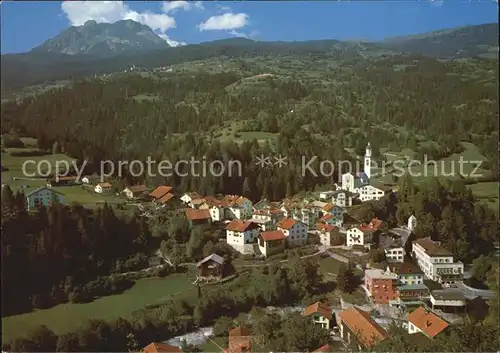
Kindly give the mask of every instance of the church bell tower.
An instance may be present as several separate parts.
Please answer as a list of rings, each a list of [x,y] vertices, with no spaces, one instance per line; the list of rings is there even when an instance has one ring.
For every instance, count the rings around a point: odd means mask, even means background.
[[[371,159],[372,151],[370,142],[369,141],[367,146],[364,158],[364,172],[369,180],[371,177]]]

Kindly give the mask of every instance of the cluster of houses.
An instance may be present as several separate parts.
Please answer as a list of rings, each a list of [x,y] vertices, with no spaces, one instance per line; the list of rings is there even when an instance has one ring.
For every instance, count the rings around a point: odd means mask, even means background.
[[[464,266],[462,262],[454,260],[452,253],[435,241],[427,237],[418,239],[412,242],[412,249],[410,254],[406,254],[404,248],[392,248],[386,249],[386,253],[397,254],[388,259],[387,269],[371,268],[365,270],[364,287],[372,301],[378,304],[387,304],[398,307],[408,307],[420,305],[429,299],[433,306],[448,307],[465,307],[466,303],[465,297],[459,292],[437,290],[431,292],[424,283],[424,279],[433,281],[445,287],[452,287],[463,280]]]
[[[346,208],[327,202],[315,200],[304,200],[286,199],[281,202],[271,202],[265,199],[253,204],[247,197],[236,195],[228,195],[217,198],[213,196],[201,196],[196,193],[186,193],[179,199],[186,205],[185,214],[190,225],[209,224],[222,224],[226,232],[226,243],[242,254],[252,254],[262,255],[266,257],[282,252],[287,248],[304,246],[314,241],[318,241],[327,246],[333,245],[335,239],[341,239],[341,233],[348,233],[344,226],[344,221],[347,217]]]
[[[36,210],[39,206],[49,206],[55,200],[61,204],[65,204],[65,194],[57,190],[57,186],[67,186],[77,183],[75,177],[59,177],[63,179],[52,179],[47,185],[29,191],[25,193],[26,200],[26,204],[28,211]],[[153,201],[156,205],[161,206],[166,205],[174,196],[172,192],[172,187],[166,186],[158,186],[152,192],[146,185],[134,185],[126,188],[121,192],[127,199],[132,200],[143,199],[141,200]],[[94,192],[101,194],[111,194],[113,185],[107,182],[102,182],[93,186]],[[87,177],[81,180],[86,183],[85,179],[88,181]]]
[[[361,350],[368,350],[389,337],[388,331],[367,312],[356,307],[340,310],[335,310],[325,303],[317,302],[310,305],[303,310],[302,316],[310,318],[315,325],[338,333],[345,346],[352,349]],[[414,335],[416,340],[420,342],[427,339],[432,339],[441,334],[451,325],[430,310],[420,306],[409,314],[407,320],[404,324],[409,334]],[[252,345],[258,343],[258,336],[255,336],[250,328],[243,326],[239,326],[228,331],[228,348],[218,346],[222,353],[239,353],[252,351]],[[143,349],[141,353],[169,352],[181,352],[181,348],[161,343],[152,343]],[[334,348],[332,345],[326,344],[312,351],[313,353],[338,351],[338,347]]]

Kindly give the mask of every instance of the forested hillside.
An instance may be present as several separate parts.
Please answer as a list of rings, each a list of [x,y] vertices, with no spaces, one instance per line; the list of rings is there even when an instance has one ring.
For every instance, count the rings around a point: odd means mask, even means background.
[[[97,55],[79,55],[75,56],[35,51],[29,53],[1,55],[1,73],[2,95],[25,86],[60,80],[65,80],[122,71],[133,65],[143,68],[154,68],[165,65],[170,65],[197,60],[216,58],[221,62],[226,57],[252,57],[266,55],[277,57],[291,55],[309,59],[319,57],[326,60],[339,61],[391,55],[402,53],[452,59],[465,58],[498,58],[498,23],[450,29],[413,36],[393,38],[382,42],[355,42],[332,40],[318,40],[298,42],[261,42],[240,38],[228,39],[194,45],[135,53],[107,58],[102,58]],[[62,41],[61,46],[66,47],[69,43]],[[97,54],[90,50],[85,54]],[[98,48],[97,52],[101,52],[104,48]],[[52,40],[58,41],[57,37]]]
[[[177,191],[195,190],[209,194],[216,192],[242,193],[256,200],[265,194],[275,200],[319,185],[337,181],[335,177],[316,177],[301,174],[301,156],[338,161],[352,158],[344,149],[351,148],[362,154],[367,141],[371,141],[377,158],[381,145],[398,152],[407,147],[420,156],[439,159],[461,150],[460,140],[474,142],[491,161],[489,168],[497,169],[498,114],[497,95],[495,82],[498,76],[496,61],[483,59],[445,62],[419,56],[403,56],[375,59],[354,59],[337,62],[321,57],[303,58],[291,55],[286,57],[269,56],[193,62],[172,67],[172,72],[127,73],[76,82],[70,86],[45,92],[19,102],[2,104],[2,133],[13,131],[38,138],[39,148],[51,150],[55,142],[68,154],[80,160],[88,160],[96,172],[102,160],[167,159],[173,162],[182,159],[206,157],[208,161],[237,159],[243,162],[244,176],[194,177],[148,180],[175,185]],[[289,156],[289,167],[275,170],[258,168],[255,164],[255,156],[273,153]]]

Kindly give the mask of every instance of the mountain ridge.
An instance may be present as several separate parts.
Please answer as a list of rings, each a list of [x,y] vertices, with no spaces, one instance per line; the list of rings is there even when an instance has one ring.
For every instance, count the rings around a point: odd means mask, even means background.
[[[160,49],[165,49],[169,47],[166,41],[159,37],[150,27],[131,20],[123,20],[112,23],[99,23],[92,20],[86,22],[81,26],[72,26],[62,31],[59,35],[47,40],[40,45],[30,50],[30,52],[45,52],[74,55],[83,54],[89,54],[97,56],[110,56],[130,52],[146,51]]]
[[[327,40],[299,41],[292,42],[278,41],[272,42],[256,41],[245,38],[231,38],[177,47],[168,47],[160,49],[123,51],[118,55],[101,56],[90,53],[72,55],[36,50],[18,54],[5,54],[1,56],[2,72],[2,90],[12,90],[26,86],[53,81],[70,79],[122,71],[133,65],[143,68],[153,68],[165,65],[217,57],[280,56],[295,56],[310,57],[316,55],[337,61],[363,60],[382,55],[417,55],[448,59],[469,58],[498,58],[498,23],[491,23],[482,25],[462,27],[409,36],[404,40],[399,37],[396,41],[374,42]]]

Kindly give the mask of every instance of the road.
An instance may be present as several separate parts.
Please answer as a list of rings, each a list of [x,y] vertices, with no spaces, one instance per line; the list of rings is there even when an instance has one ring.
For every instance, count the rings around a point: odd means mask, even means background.
[[[397,227],[399,228],[394,228],[389,231],[389,232],[397,235],[400,237],[401,237],[403,246],[405,245],[411,233],[410,230],[406,229],[407,228]]]
[[[327,251],[326,250],[326,254],[327,254],[332,258],[344,263],[349,263],[349,259],[348,258],[338,254]],[[365,270],[361,267],[361,265],[356,263],[355,266],[358,270],[363,271]]]
[[[496,297],[497,295],[494,291],[490,290],[479,289],[473,288],[463,283],[458,283],[457,286],[458,290],[459,290],[463,293],[465,297],[469,299],[473,299],[477,297],[481,297],[484,299],[492,299]]]

